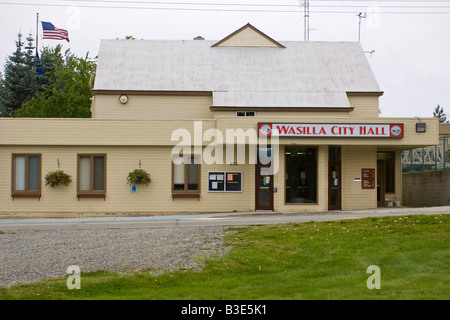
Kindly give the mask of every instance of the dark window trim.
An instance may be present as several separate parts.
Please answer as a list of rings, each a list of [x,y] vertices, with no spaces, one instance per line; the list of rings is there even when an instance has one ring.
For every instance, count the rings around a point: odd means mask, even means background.
[[[184,190],[174,190],[174,164],[172,160],[171,169],[171,190],[173,199],[178,198],[195,198],[199,199],[201,191],[201,164],[196,164],[198,167],[198,173],[197,171],[198,179],[198,190],[188,190],[188,186],[189,180],[188,182],[189,166],[191,164],[195,164],[194,159],[200,155],[197,155],[194,154],[190,156],[191,158],[191,163],[184,163]]]
[[[236,116],[239,117],[255,117],[256,115],[256,111],[236,111]]]
[[[77,198],[93,198],[106,198],[107,188],[107,155],[104,153],[82,153],[77,155]],[[94,182],[94,157],[104,157],[104,190],[93,190]],[[90,157],[90,190],[80,190],[80,161],[81,157]]]
[[[40,201],[42,186],[42,153],[12,153],[12,161],[11,184],[11,196],[13,199],[17,197],[28,197],[33,198],[37,197]],[[39,190],[28,190],[28,160],[30,156],[35,156],[39,157]],[[25,156],[25,190],[15,190],[15,161],[16,156]]]

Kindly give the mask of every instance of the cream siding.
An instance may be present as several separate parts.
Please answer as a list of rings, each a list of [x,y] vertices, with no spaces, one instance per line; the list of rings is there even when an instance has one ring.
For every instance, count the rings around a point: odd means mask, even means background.
[[[236,114],[237,111],[253,111],[256,113],[256,117],[247,117],[246,121],[253,118],[254,119],[265,119],[268,123],[267,119],[282,119],[281,121],[285,122],[286,119],[298,118],[307,119],[316,119],[322,115],[327,118],[340,119],[345,119],[353,116],[353,112],[347,111],[313,111],[293,110],[291,111],[287,110],[279,111],[273,110],[269,111],[261,110],[254,110],[251,108],[240,108],[239,110],[221,111],[214,111],[214,119],[234,117],[241,119],[245,117],[237,117]]]
[[[119,96],[123,93],[118,93],[102,94],[98,93],[95,97],[95,109],[93,117],[97,119],[144,120],[142,119],[153,120],[192,120],[213,119],[213,113],[208,109],[212,104],[212,98],[211,94],[198,95],[178,94],[138,94],[126,93],[128,97],[128,103],[122,104],[119,100]]]
[[[0,184],[0,212],[15,213],[35,212],[57,216],[69,213],[75,214],[110,213],[148,213],[159,214],[175,212],[209,212],[248,211],[254,209],[254,167],[248,164],[233,166],[225,164],[201,165],[201,195],[199,199],[172,199],[171,179],[172,175],[171,152],[172,148],[166,147],[82,147],[29,146],[2,148],[0,155],[0,169],[4,183]],[[42,153],[42,175],[41,179],[42,187],[41,198],[11,198],[11,153]],[[92,153],[106,153],[107,164],[106,175],[107,191],[105,199],[77,198],[77,157],[79,153],[87,154]],[[243,192],[208,192],[207,185],[207,177],[208,171],[243,171]],[[138,193],[131,193],[126,178],[129,172],[139,167],[139,160],[142,168],[149,172],[152,179],[150,186],[138,186]],[[44,176],[50,171],[58,169],[58,159],[60,164],[60,168],[72,176],[72,183],[68,186],[60,186],[53,188],[45,185]]]
[[[250,47],[254,46],[259,47],[273,47],[277,48],[278,46],[274,43],[251,28],[250,27],[246,27],[239,32],[234,35],[221,43],[218,46],[230,47],[235,46],[246,46]]]
[[[378,95],[375,96],[358,94],[347,94],[350,106],[355,109],[349,114],[350,117],[361,118],[365,117],[368,118],[378,118],[379,114],[379,102]]]
[[[68,146],[72,145],[89,146],[170,146],[179,144],[179,140],[172,141],[173,130],[180,129],[188,131],[191,137],[190,141],[194,141],[196,121],[170,120],[161,121],[153,120],[108,120],[86,119],[14,119],[0,118],[0,145],[43,145]],[[197,131],[201,128],[202,132],[215,127],[215,120],[204,120],[199,123]]]
[[[203,145],[209,145],[210,141],[203,140],[204,133],[209,129],[218,129],[226,137],[227,130],[237,132],[257,134],[257,122],[286,122],[286,117],[272,118],[266,117],[260,112],[258,117],[224,117],[214,120],[159,120],[109,120],[87,119],[32,119],[6,118],[0,119],[0,137],[5,137],[0,141],[0,145],[45,145],[118,146],[122,145],[133,146],[173,146],[178,144],[180,140],[172,139],[172,133],[178,129],[189,132],[191,139],[187,142],[201,141]],[[354,138],[288,138],[279,138],[281,145],[286,141],[308,145],[370,145],[398,149],[409,149],[417,146],[438,145],[437,118],[422,119],[422,122],[427,123],[427,133],[415,133],[416,120],[406,118],[344,119],[314,118],[306,120],[300,117],[290,117],[287,122],[330,123],[336,122],[343,123],[404,123],[404,137],[397,139],[371,138],[360,139]]]
[[[223,117],[213,120],[110,120],[88,119],[0,119],[0,178],[3,182],[0,186],[0,211],[12,214],[17,213],[36,212],[58,216],[70,214],[145,213],[160,214],[178,212],[222,212],[255,210],[255,165],[250,162],[248,144],[253,142],[247,134],[257,134],[257,122],[286,122],[286,116],[270,117],[259,111],[257,117]],[[421,119],[427,123],[427,133],[415,133],[415,119],[375,118],[370,119],[352,118],[339,120],[320,117],[305,119],[301,117],[291,117],[288,122],[308,122],[373,123],[392,122],[405,124],[405,135],[403,139],[307,138],[279,138],[279,171],[274,177],[274,187],[278,189],[274,194],[274,210],[281,212],[324,212],[328,210],[328,145],[342,145],[342,210],[350,210],[376,207],[376,189],[362,190],[360,182],[353,180],[361,177],[361,168],[376,168],[376,151],[396,151],[396,193],[386,195],[387,199],[396,196],[401,202],[401,180],[400,151],[420,145],[435,145],[438,139],[437,119]],[[204,161],[201,167],[201,199],[173,199],[171,189],[172,177],[171,150],[182,141],[170,137],[176,129],[189,134],[185,144],[199,142],[204,147],[214,145],[216,139],[203,139],[205,132],[218,128],[226,142],[226,130],[237,133],[234,141],[246,144],[246,163],[232,166],[228,163],[207,165]],[[284,148],[289,145],[312,146],[318,148],[318,200],[316,204],[285,204],[285,170]],[[59,159],[60,168],[72,175],[73,183],[67,187],[52,188],[42,185],[41,198],[11,198],[12,153],[38,153],[42,155],[42,184],[47,171],[56,170]],[[78,153],[104,153],[107,157],[107,194],[105,199],[77,199],[77,157]],[[235,193],[207,192],[207,171],[243,171],[243,191]],[[139,162],[152,176],[151,186],[139,186],[138,193],[132,194],[126,182],[127,173],[139,167]]]
[[[367,168],[376,170],[377,166],[376,157],[376,152],[377,148],[374,146],[342,146],[342,156],[341,160],[342,172],[342,210],[368,209],[377,207],[377,189],[362,189],[361,182],[357,178],[361,179],[361,170]]]
[[[401,151],[397,150],[395,153],[395,176],[396,174],[395,181],[395,194],[392,196],[395,197],[399,200],[401,204],[403,203],[402,192],[402,172],[401,155]]]

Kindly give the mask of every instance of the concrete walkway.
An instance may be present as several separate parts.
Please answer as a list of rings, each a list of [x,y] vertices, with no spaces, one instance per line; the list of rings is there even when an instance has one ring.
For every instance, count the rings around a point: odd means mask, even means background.
[[[285,213],[281,212],[265,211],[234,212],[212,213],[202,213],[194,214],[200,217],[207,217],[211,218],[220,217],[245,216],[259,216],[263,215],[268,216],[274,216],[281,215],[285,216],[290,215],[313,216],[325,216],[330,215],[337,216],[335,215],[358,217],[380,216],[393,215],[403,215],[426,214],[450,214],[450,206],[440,206],[436,207],[406,208],[386,208],[366,209],[346,211],[309,212],[293,212]]]
[[[151,217],[161,219],[185,218],[187,219],[195,217],[200,218],[217,218],[271,216],[273,217],[280,216],[322,217],[324,218],[334,216],[332,217],[352,218],[376,216],[399,215],[428,214],[450,214],[450,206],[441,206],[437,207],[405,208],[383,208],[343,211],[313,212],[293,212],[285,213],[281,212],[265,211],[231,212],[195,213],[164,213],[132,214],[130,213],[118,214],[50,214],[46,215],[42,213],[21,213],[13,214],[0,212],[0,220],[22,220],[31,219],[35,220],[44,219],[93,219],[97,218],[102,219],[108,218],[111,219],[138,218]]]

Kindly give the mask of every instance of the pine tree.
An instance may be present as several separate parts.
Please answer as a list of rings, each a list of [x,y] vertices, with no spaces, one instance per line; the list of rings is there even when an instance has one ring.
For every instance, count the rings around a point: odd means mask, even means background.
[[[16,44],[16,51],[8,59],[5,65],[3,77],[0,71],[0,116],[7,117],[90,117],[90,99],[92,95],[90,88],[90,81],[97,63],[87,55],[83,58],[78,58],[67,50],[63,54],[61,45],[51,48],[43,48],[39,57],[35,49],[31,35],[27,39],[27,45],[23,43],[20,32]]]
[[[8,59],[5,66],[4,73],[0,81],[0,104],[2,107],[2,116],[12,116],[17,109],[21,108],[22,104],[30,100],[36,95],[36,91],[39,87],[37,82],[37,78],[35,70],[35,63],[33,39],[30,35],[27,39],[28,42],[25,48],[22,39],[22,34],[19,33],[15,51]]]
[[[433,117],[437,118],[439,119],[439,123],[448,123],[447,118],[447,116],[444,111],[443,107],[442,107],[439,105],[438,104],[433,113]]]
[[[9,112],[4,105],[2,99],[0,98],[0,117],[5,117],[9,116]],[[0,97],[5,96],[6,94],[5,88],[4,87],[1,82],[2,82],[3,76],[3,75],[0,71]]]
[[[39,59],[40,67],[40,71],[42,71],[37,73],[38,81],[40,86],[41,92],[47,87],[52,84],[56,81],[55,76],[55,72],[59,70],[63,69],[65,57],[62,53],[62,45],[59,44],[55,47],[44,47],[41,52]]]
[[[14,117],[75,118],[87,118],[91,117],[90,106],[90,99],[92,95],[90,88],[90,83],[91,77],[96,67],[96,63],[86,55],[86,58],[79,58],[72,54],[67,50],[64,56],[64,60],[62,65],[57,67],[53,74],[49,79],[52,83],[48,84],[43,91],[34,98],[24,104],[21,109],[16,111]]]

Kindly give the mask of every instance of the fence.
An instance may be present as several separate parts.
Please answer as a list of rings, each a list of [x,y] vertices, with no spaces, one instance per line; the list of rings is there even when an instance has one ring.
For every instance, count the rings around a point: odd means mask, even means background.
[[[449,135],[439,137],[439,145],[408,150],[402,152],[402,172],[411,172],[431,170],[438,170],[450,168],[450,135]]]
[[[417,207],[442,206],[450,206],[450,170],[434,170],[436,171],[409,173],[403,174],[402,179],[402,204],[406,206]]]

